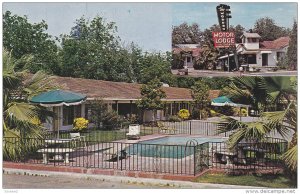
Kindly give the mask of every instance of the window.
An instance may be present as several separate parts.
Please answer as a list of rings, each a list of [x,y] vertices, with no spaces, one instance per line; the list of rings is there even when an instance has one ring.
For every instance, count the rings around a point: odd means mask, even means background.
[[[63,124],[64,126],[68,125],[72,125],[73,123],[74,118],[82,117],[81,116],[81,105],[77,106],[63,106]]]
[[[86,104],[85,107],[85,119],[90,120],[91,116],[91,108],[90,104]]]
[[[187,62],[190,63],[191,61],[191,57],[187,57]]]
[[[279,61],[284,58],[285,54],[284,52],[277,52],[276,55],[277,57],[277,61]]]
[[[252,42],[255,43],[257,42],[257,39],[256,38],[252,38]]]

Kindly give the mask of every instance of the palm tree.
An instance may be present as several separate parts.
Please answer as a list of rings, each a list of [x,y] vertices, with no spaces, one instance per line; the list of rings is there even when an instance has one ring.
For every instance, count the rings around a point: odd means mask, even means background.
[[[52,113],[43,108],[38,106],[33,105],[28,103],[29,98],[39,93],[47,90],[53,88],[51,80],[49,76],[42,72],[38,72],[31,76],[25,71],[15,72],[15,64],[18,62],[10,56],[12,55],[7,51],[4,50],[3,53],[3,136],[5,140],[4,143],[4,157],[13,158],[17,158],[22,152],[22,146],[17,146],[8,141],[16,138],[35,137],[41,137],[43,131],[39,121],[42,119],[42,115],[46,116]],[[30,77],[29,79],[25,79],[26,77]]]
[[[224,117],[223,128],[220,128],[220,133],[234,131],[234,133],[229,136],[228,143],[229,147],[232,148],[236,146],[240,142],[243,140],[251,140],[262,141],[269,136],[272,132],[276,132],[280,134],[283,138],[288,138],[288,134],[293,134],[292,140],[289,143],[289,147],[287,151],[282,156],[283,160],[289,169],[293,172],[297,172],[297,112],[297,107],[295,102],[290,102],[285,110],[281,111],[269,112],[263,112],[259,120],[254,122],[242,122],[229,117]]]
[[[291,100],[291,96],[296,96],[296,92],[297,90],[294,84],[294,77],[235,77],[231,79],[230,85],[224,88],[223,92],[234,101],[242,104],[246,104],[251,105],[253,109],[257,110],[261,113],[267,110],[273,106],[273,110],[278,110],[278,105],[283,104],[288,104]]]

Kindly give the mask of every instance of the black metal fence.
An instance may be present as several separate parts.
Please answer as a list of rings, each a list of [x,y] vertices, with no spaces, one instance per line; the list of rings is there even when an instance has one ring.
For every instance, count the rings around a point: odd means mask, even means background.
[[[64,166],[90,168],[111,169],[125,171],[133,171],[152,172],[172,174],[177,174],[194,175],[194,154],[195,146],[175,145],[164,145],[156,144],[134,143],[110,142],[87,141],[85,142],[78,142],[65,139],[41,139],[25,138],[26,145],[23,149],[19,138],[4,138],[3,142],[4,150],[18,149],[20,148],[23,150],[17,158],[13,159],[13,157],[4,157],[4,161],[10,161],[34,164],[39,164],[57,166]],[[26,147],[31,147],[30,152]]]
[[[215,122],[209,122],[194,120],[190,120],[188,121],[174,122],[170,122],[166,121],[162,122],[163,126],[169,129],[171,134],[180,134],[195,135],[212,136],[216,136],[227,137],[233,132],[228,132],[220,133],[220,132],[219,128],[223,125],[222,124]],[[152,134],[157,133],[162,133],[161,129],[157,126],[152,123],[152,124],[145,125],[141,125],[141,134],[144,135]]]
[[[10,161],[44,165],[64,166],[90,168],[111,169],[125,171],[135,171],[187,175],[196,175],[206,169],[212,168],[232,170],[233,172],[251,170],[273,170],[282,167],[282,163],[280,157],[287,149],[287,142],[281,139],[269,138],[261,142],[246,142],[240,143],[230,150],[226,142],[208,142],[199,144],[195,141],[184,145],[178,145],[156,144],[142,143],[104,142],[99,141],[62,139],[4,138],[3,141],[4,161]]]

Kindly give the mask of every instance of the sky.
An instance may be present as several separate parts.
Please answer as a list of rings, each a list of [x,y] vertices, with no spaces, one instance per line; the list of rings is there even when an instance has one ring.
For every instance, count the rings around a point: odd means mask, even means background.
[[[297,3],[280,3],[268,2],[264,3],[260,2],[250,3],[238,3],[234,2],[228,3],[223,2],[221,3],[229,5],[232,17],[230,20],[230,25],[234,25],[241,24],[247,30],[253,28],[256,20],[260,18],[267,17],[274,19],[275,23],[279,26],[288,28],[292,28],[293,23],[294,19],[298,19],[297,12]],[[184,22],[186,22],[190,24],[194,23],[198,23],[201,30],[208,28],[214,24],[218,24],[218,20],[216,12],[216,6],[220,4],[216,2],[212,3],[206,3],[202,2],[200,3],[176,3],[172,4],[172,25],[177,26]]]
[[[26,15],[31,23],[38,22],[45,20],[48,25],[47,33],[53,36],[58,36],[61,34],[69,34],[77,19],[84,15],[87,18],[91,19],[98,15],[103,17],[110,22],[115,22],[118,29],[118,34],[125,45],[133,42],[140,46],[145,51],[171,51],[171,34],[172,26],[179,25],[184,22],[191,24],[195,22],[199,24],[202,30],[218,23],[216,11],[217,2],[209,3],[200,2],[198,3],[3,3],[3,12],[8,10],[15,14],[22,16]],[[277,25],[292,28],[293,20],[297,18],[297,3],[270,3],[224,3],[231,6],[232,17],[230,24],[235,25],[240,24],[247,29],[252,28],[256,20],[263,17],[269,17],[275,20]]]

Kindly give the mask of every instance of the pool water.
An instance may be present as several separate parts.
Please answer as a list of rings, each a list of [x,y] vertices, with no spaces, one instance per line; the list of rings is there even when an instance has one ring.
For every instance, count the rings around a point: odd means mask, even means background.
[[[139,143],[128,147],[126,150],[129,155],[135,155],[147,157],[171,158],[177,158],[179,159],[190,155],[194,153],[194,148],[193,146],[197,144],[196,141],[198,144],[202,144],[208,142],[223,142],[227,139],[223,138],[215,138],[195,137],[165,137],[161,138],[158,138],[139,142]],[[186,146],[187,141],[191,141],[191,140],[196,143],[191,143]],[[203,146],[208,146],[208,144],[204,144]]]

